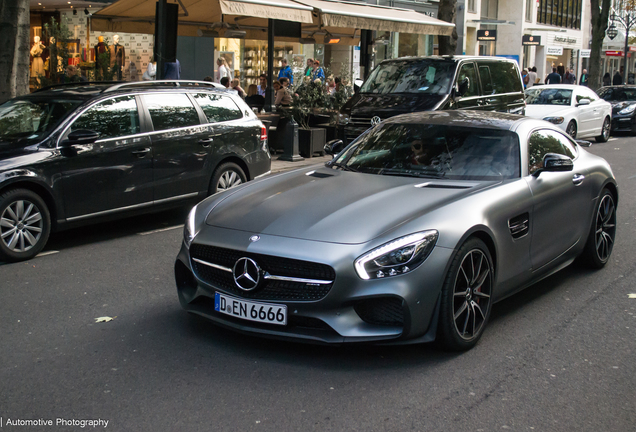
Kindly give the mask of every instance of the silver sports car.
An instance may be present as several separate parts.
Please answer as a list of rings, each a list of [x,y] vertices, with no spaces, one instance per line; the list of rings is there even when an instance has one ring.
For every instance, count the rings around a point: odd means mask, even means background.
[[[408,114],[394,117],[373,127],[344,149],[333,142],[334,159],[323,166],[305,168],[242,185],[208,198],[192,209],[185,226],[183,244],[174,267],[180,303],[187,310],[234,330],[268,337],[327,343],[369,342],[404,343],[439,341],[446,349],[465,350],[475,345],[483,332],[494,303],[558,271],[578,258],[595,268],[602,268],[611,255],[616,229],[617,184],[608,162],[588,152],[559,129],[547,122],[513,115],[483,112],[455,111]]]

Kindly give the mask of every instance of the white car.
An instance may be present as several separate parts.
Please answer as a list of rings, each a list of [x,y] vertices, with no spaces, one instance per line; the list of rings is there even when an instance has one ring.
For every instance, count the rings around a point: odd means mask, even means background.
[[[611,104],[603,100],[592,90],[584,86],[563,84],[553,85],[533,86],[525,91],[527,105],[525,112],[526,116],[548,121],[556,125],[572,137],[580,139],[595,137],[597,142],[606,142],[610,135],[612,110]]]

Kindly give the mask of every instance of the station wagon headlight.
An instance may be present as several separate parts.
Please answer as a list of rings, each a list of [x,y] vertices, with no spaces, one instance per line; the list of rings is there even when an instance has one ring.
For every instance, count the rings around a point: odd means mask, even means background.
[[[354,264],[356,271],[360,278],[367,280],[395,276],[407,273],[413,270],[423,263],[432,251],[438,238],[438,232],[435,230],[428,230],[396,239],[372,250],[357,259]]]
[[[636,104],[632,104],[619,111],[619,114],[626,115],[624,114],[629,114],[633,113],[636,108]]]
[[[346,114],[340,113],[339,113],[337,118],[338,122],[338,124],[342,125],[346,125],[348,124],[350,120],[350,116]]]
[[[184,226],[184,241],[187,248],[189,248],[193,240],[197,233],[196,231],[195,220],[197,206],[195,205],[189,213]]]
[[[562,124],[564,121],[564,117],[547,117],[542,120],[544,120],[554,124]]]

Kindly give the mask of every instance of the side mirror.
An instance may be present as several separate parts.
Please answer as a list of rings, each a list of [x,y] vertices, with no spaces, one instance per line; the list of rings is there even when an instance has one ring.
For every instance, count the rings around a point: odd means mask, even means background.
[[[461,97],[462,96],[470,89],[470,81],[468,77],[465,77],[463,81],[462,82],[458,84],[457,95]]]
[[[553,153],[549,153],[544,156],[543,161],[543,168],[536,171],[533,175],[536,177],[542,172],[556,172],[573,171],[573,163],[572,159],[564,155],[557,154]]]
[[[593,144],[589,141],[583,140],[578,140],[578,139],[574,141],[580,146],[585,147],[591,147],[592,145]]]
[[[82,129],[71,132],[66,139],[59,144],[64,147],[75,145],[78,145],[94,143],[100,137],[99,133],[91,130],[80,130]]]
[[[338,139],[334,140],[332,140],[328,142],[324,145],[324,150],[326,154],[335,155],[339,154],[344,148],[344,144],[342,140]]]
[[[581,99],[577,104],[576,106],[578,107],[579,106],[589,105],[590,104],[590,100],[588,99]]]
[[[357,94],[359,93],[362,86],[364,82],[362,79],[356,79],[354,82],[354,93]]]

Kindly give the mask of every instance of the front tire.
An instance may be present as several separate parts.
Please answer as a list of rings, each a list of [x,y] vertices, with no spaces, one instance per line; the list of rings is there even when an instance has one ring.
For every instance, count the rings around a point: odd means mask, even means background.
[[[227,162],[217,167],[212,177],[208,193],[211,195],[237,186],[246,182],[246,176],[242,169],[236,164],[231,162]]]
[[[575,121],[573,120],[571,121],[570,121],[566,129],[566,133],[573,139],[576,139],[577,133],[577,126]]]
[[[492,292],[494,277],[492,259],[486,244],[478,238],[471,238],[464,243],[456,253],[454,257],[443,285],[437,339],[443,348],[453,351],[464,351],[474,347],[482,335],[490,314],[492,299]]]
[[[14,262],[31,259],[43,249],[49,237],[51,224],[50,219],[50,213],[45,203],[39,195],[27,189],[14,189],[6,192],[0,196],[0,261]]]
[[[616,233],[616,208],[614,198],[612,194],[608,189],[604,189],[594,212],[594,218],[581,259],[588,266],[595,269],[600,269],[608,262],[612,252]]]
[[[606,117],[603,123],[601,134],[601,135],[595,138],[596,142],[603,143],[607,142],[609,140],[611,128],[611,122],[609,118],[610,117]]]

